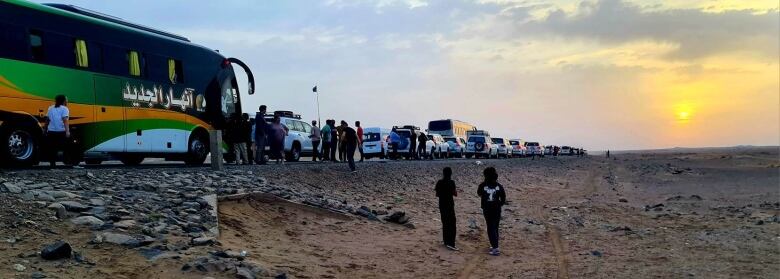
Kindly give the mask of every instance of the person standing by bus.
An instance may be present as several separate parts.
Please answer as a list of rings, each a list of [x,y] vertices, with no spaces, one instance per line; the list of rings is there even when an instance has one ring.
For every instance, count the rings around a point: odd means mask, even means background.
[[[331,140],[331,131],[329,123],[329,120],[325,120],[327,121],[321,130],[322,143],[323,142],[322,146],[321,161],[329,161],[330,159],[330,155],[329,157],[330,152]]]
[[[312,141],[313,150],[312,161],[316,162],[319,156],[319,152],[318,150],[321,140],[321,133],[320,129],[317,125],[317,121],[313,121],[311,122],[312,124],[311,135],[309,136]]]
[[[237,113],[233,113],[230,119],[225,139],[227,143],[231,144],[234,152],[235,160],[236,165],[248,163],[248,157],[247,153],[246,142],[249,141],[247,138],[250,134],[246,131],[247,125],[244,121],[241,115]]]
[[[261,105],[258,112],[256,113],[255,122],[255,131],[253,135],[254,137],[255,159],[256,163],[260,165],[264,165],[267,163],[265,157],[265,149],[266,145],[269,126],[265,119],[266,111],[266,105]]]
[[[342,120],[341,125],[342,128],[345,147],[344,146],[345,152],[345,157],[349,165],[350,170],[354,173],[356,171],[356,167],[354,159],[354,154],[356,149],[359,142],[358,135],[356,131],[352,128],[348,126],[347,122]]]
[[[243,115],[247,122],[247,134],[246,136],[249,141],[246,144],[248,149],[247,156],[250,165],[255,163],[254,153],[254,141],[255,125],[255,121],[254,119],[249,117],[249,114],[245,113]]]
[[[355,121],[355,125],[357,129],[357,147],[359,151],[360,155],[360,160],[358,161],[363,162],[364,160],[364,153],[362,144],[363,142],[364,132],[362,127],[360,121]]]
[[[68,140],[71,136],[69,124],[69,110],[67,107],[67,98],[63,95],[57,95],[55,98],[55,104],[49,107],[47,112],[46,127],[46,135],[48,151],[48,159],[51,167],[56,167],[57,155],[59,151],[62,151],[65,158],[69,155],[68,144]]]
[[[275,115],[272,123],[270,126],[270,132],[268,136],[270,143],[270,156],[276,159],[276,163],[279,164],[279,163],[284,164],[284,141],[287,134],[287,128],[282,125],[280,116]]]
[[[409,138],[409,158],[412,160],[417,159],[417,136],[416,131],[412,128]]]
[[[328,124],[330,125],[331,140],[330,153],[330,157],[331,161],[336,162],[337,162],[336,154],[338,150],[339,138],[339,132],[336,128],[336,124],[335,119],[331,119]]]
[[[344,133],[344,126],[342,125],[338,125],[340,126],[337,126],[339,142],[338,150],[339,154],[339,158],[340,162],[346,162],[346,139]],[[345,123],[345,121],[341,119],[341,123]],[[335,124],[335,119],[334,121],[334,126]]]

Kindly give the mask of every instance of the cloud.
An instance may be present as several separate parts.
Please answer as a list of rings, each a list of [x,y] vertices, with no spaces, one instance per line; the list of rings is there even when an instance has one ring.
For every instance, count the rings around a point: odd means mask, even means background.
[[[669,52],[667,58],[685,60],[697,59],[722,53],[748,51],[758,53],[766,57],[776,58],[778,53],[778,36],[780,29],[778,22],[778,10],[758,13],[754,10],[731,10],[713,13],[696,9],[644,10],[639,6],[618,0],[603,0],[596,2],[581,2],[577,12],[568,12],[561,10],[555,10],[542,19],[525,22],[525,14],[516,20],[513,36],[530,36],[527,34],[542,34],[562,36],[571,38],[590,39],[609,44],[618,44],[641,40],[652,40],[662,43],[678,44],[677,50]]]

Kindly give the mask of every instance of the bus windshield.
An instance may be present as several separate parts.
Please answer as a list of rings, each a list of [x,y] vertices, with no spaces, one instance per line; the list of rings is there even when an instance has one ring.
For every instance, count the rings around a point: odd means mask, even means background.
[[[452,130],[452,121],[450,120],[440,120],[436,121],[430,121],[429,124],[429,128],[428,126],[429,131],[443,131]]]
[[[236,112],[236,105],[238,101],[238,93],[236,81],[234,78],[227,78],[223,84],[221,100],[221,105],[223,114],[227,117],[231,116],[232,114]]]

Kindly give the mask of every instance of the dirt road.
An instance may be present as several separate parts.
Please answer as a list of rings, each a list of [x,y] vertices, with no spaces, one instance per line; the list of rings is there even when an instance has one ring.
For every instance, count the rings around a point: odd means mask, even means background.
[[[602,157],[489,160],[477,162],[473,160],[420,162],[361,163],[357,174],[349,173],[345,164],[310,164],[258,167],[239,167],[246,176],[259,177],[272,189],[289,189],[293,194],[317,196],[344,205],[345,211],[365,206],[379,213],[403,211],[410,217],[414,228],[349,214],[343,215],[317,208],[284,202],[267,202],[248,200],[228,201],[219,203],[220,236],[215,246],[199,246],[175,251],[179,257],[151,260],[139,256],[139,249],[87,244],[90,233],[43,217],[36,219],[42,224],[51,223],[56,235],[48,235],[23,224],[14,227],[0,227],[3,240],[12,235],[32,235],[14,243],[0,242],[0,278],[29,278],[32,270],[66,278],[88,275],[93,278],[200,278],[207,276],[218,278],[235,278],[235,270],[220,272],[191,270],[182,271],[180,266],[212,250],[246,251],[245,262],[265,268],[263,275],[272,277],[283,273],[292,278],[721,278],[772,278],[780,272],[780,161],[777,147],[746,150],[717,150],[696,153],[620,154],[610,160]],[[501,225],[501,257],[487,256],[488,245],[476,191],[483,169],[488,166],[496,167],[508,194]],[[439,213],[433,187],[444,166],[452,166],[459,193],[456,203],[459,252],[448,251],[441,244]],[[42,243],[53,238],[69,239],[78,244],[81,251],[95,260],[94,266],[65,262],[56,265],[36,258],[19,258],[16,254],[38,250]],[[11,210],[2,211],[4,220],[15,219],[11,215],[21,210],[32,216],[39,213],[34,207],[24,210],[23,203]],[[16,262],[29,268],[21,273],[12,268]],[[182,174],[208,171],[200,169],[185,169]]]

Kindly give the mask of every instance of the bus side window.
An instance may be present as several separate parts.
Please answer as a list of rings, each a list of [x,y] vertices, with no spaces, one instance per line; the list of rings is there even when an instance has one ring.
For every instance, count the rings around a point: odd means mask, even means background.
[[[127,52],[127,57],[129,73],[132,76],[137,77],[141,77],[143,74],[142,70],[144,66],[141,55],[138,51],[132,50],[131,50]]]
[[[168,77],[171,82],[171,83],[175,84],[184,82],[184,79],[182,63],[180,60],[170,59],[168,59]]]
[[[43,47],[45,52],[45,63],[51,65],[63,67],[73,68],[76,60],[76,55],[74,52],[74,39],[71,37],[57,33],[51,32],[46,32],[45,35]]]
[[[29,30],[29,42],[31,54],[31,59],[34,61],[43,62],[45,58],[45,52],[43,42],[43,32],[36,30]]]
[[[126,64],[126,53],[123,49],[110,45],[104,44],[102,45],[103,51],[103,68],[105,73],[110,75],[114,75],[123,76],[127,75],[128,67]]]
[[[29,60],[28,47],[28,40],[27,35],[24,29],[18,26],[12,25],[0,24],[0,57],[5,58],[9,58],[19,60]]]
[[[86,41],[85,41],[81,39],[76,39],[74,40],[74,44],[75,46],[74,51],[76,55],[76,64],[78,67],[87,68],[89,67],[89,58]]]

